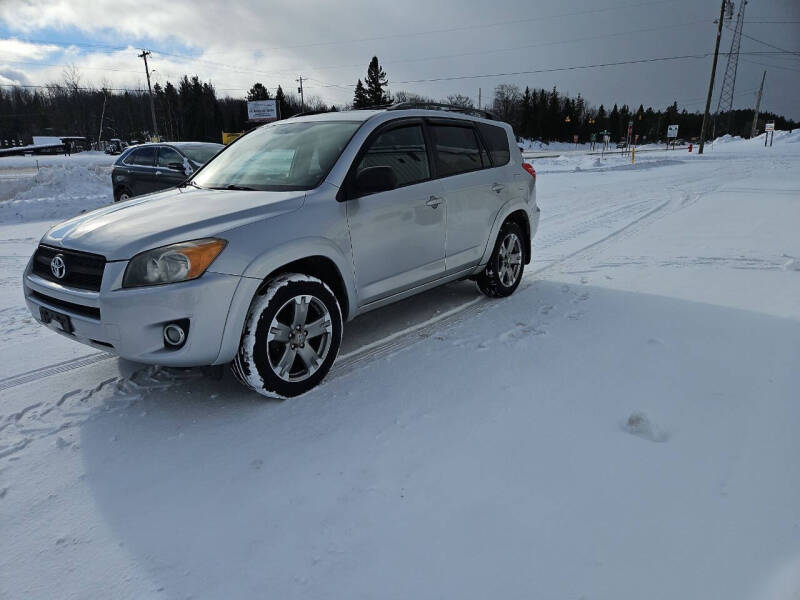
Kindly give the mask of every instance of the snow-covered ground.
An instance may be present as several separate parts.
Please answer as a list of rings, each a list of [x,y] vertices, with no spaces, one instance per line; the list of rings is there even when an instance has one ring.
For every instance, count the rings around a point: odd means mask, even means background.
[[[66,212],[93,208],[101,199],[92,189],[42,180],[0,212],[0,345],[0,598],[494,598],[651,599],[700,598],[796,600],[800,590],[800,320],[800,135],[777,132],[771,149],[760,140],[719,142],[703,156],[680,151],[642,153],[631,166],[629,156],[535,159],[542,219],[525,281],[513,297],[498,302],[479,297],[469,282],[458,283],[366,315],[347,325],[341,357],[324,385],[299,399],[274,403],[244,391],[226,374],[220,381],[196,371],[143,368],[75,344],[31,322],[22,306],[19,276],[40,235]]]

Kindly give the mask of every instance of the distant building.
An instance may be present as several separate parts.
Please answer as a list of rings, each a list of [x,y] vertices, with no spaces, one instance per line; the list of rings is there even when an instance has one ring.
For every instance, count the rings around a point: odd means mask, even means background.
[[[0,140],[0,156],[31,154],[57,154],[64,153],[69,143],[72,152],[79,152],[89,148],[89,142],[84,136],[33,136],[31,144],[21,145],[21,140]]]

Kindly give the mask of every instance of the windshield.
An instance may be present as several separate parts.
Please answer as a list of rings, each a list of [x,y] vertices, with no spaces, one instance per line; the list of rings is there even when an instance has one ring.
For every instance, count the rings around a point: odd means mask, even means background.
[[[317,186],[328,172],[362,122],[341,121],[317,122],[284,122],[260,128],[248,134],[209,163],[193,180],[194,185],[206,188],[219,189],[287,190],[311,189]]]
[[[198,164],[204,164],[216,155],[223,147],[223,146],[216,144],[195,144],[197,145],[185,146],[178,146],[182,153],[194,162]]]

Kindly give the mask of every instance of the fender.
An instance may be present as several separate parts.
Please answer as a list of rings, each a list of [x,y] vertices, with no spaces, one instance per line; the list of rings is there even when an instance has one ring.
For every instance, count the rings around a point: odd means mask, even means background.
[[[492,226],[484,253],[478,265],[473,273],[479,273],[484,269],[490,258],[495,246],[495,242],[499,233],[501,226],[509,215],[520,210],[525,212],[531,225],[531,237],[534,232],[530,205],[520,200],[511,200],[502,206],[498,212]]]
[[[247,313],[253,298],[269,274],[294,261],[315,256],[319,256],[329,259],[337,268],[342,278],[346,290],[348,303],[351,309],[348,313],[348,321],[355,313],[354,307],[358,306],[352,262],[332,240],[321,237],[307,237],[293,240],[272,248],[253,259],[245,269],[235,292],[228,311],[220,352],[213,364],[222,364],[231,361],[237,352]]]

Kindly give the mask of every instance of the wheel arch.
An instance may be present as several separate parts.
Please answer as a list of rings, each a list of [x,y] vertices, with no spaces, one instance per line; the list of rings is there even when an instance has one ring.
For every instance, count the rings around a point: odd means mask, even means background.
[[[510,214],[504,219],[503,223],[512,222],[516,223],[522,230],[524,238],[523,240],[525,256],[524,264],[530,264],[532,254],[531,243],[531,229],[529,216],[527,212],[523,210],[516,210]]]
[[[503,207],[499,212],[492,227],[483,256],[475,272],[480,272],[487,264],[494,250],[495,244],[501,228],[506,222],[511,221],[517,223],[523,231],[525,255],[525,264],[529,264],[532,255],[531,236],[531,229],[529,209],[527,205],[518,202],[513,204],[509,204]]]
[[[352,317],[357,304],[351,263],[348,271],[348,260],[329,240],[321,239],[311,240],[298,240],[263,254],[252,261],[245,270],[230,306],[220,351],[215,364],[226,363],[233,359],[237,351],[249,308],[253,299],[271,279],[286,273],[295,272],[319,278],[331,288],[340,304],[343,322]]]

